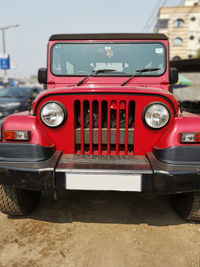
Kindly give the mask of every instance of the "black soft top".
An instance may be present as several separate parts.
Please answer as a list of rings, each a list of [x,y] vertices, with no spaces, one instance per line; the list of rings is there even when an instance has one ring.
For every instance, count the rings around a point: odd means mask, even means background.
[[[90,33],[86,34],[56,34],[51,36],[49,40],[49,41],[64,40],[124,40],[122,39],[131,40],[168,40],[168,38],[167,36],[163,34],[153,33]]]

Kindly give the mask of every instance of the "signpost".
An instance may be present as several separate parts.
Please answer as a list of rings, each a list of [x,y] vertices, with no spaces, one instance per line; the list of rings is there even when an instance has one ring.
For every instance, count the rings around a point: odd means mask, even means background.
[[[10,60],[9,55],[6,54],[6,50],[5,37],[5,31],[13,27],[17,27],[20,25],[18,24],[14,25],[10,25],[6,27],[0,27],[1,32],[2,30],[2,35],[3,51],[3,56],[0,56],[0,69],[3,69],[4,70],[4,74],[3,81],[4,85],[7,85],[8,83],[7,70],[10,69]]]
[[[5,70],[11,69],[10,68],[10,56],[8,55],[0,55],[0,69]]]

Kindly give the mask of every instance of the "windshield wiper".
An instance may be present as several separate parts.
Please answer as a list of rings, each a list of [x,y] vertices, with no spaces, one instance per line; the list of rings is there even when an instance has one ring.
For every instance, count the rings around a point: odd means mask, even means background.
[[[117,71],[113,69],[97,69],[99,70],[95,70],[93,71],[89,74],[83,79],[77,83],[77,86],[80,86],[84,81],[90,77],[90,76],[100,74],[98,73],[103,73]]]
[[[139,75],[144,72],[151,72],[160,70],[160,68],[143,68],[145,69],[136,70],[136,74],[135,72],[131,77],[121,84],[121,86],[123,86],[127,83],[133,78],[138,76]]]

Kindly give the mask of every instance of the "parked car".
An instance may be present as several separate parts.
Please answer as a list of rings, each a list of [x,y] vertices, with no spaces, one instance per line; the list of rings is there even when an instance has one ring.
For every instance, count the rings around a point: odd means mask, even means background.
[[[48,61],[47,68],[40,69],[38,75],[39,82],[44,84],[47,89],[34,100],[31,112],[10,115],[1,125],[0,156],[0,210],[10,215],[25,215],[32,211],[39,202],[41,191],[72,190],[114,190],[138,192],[150,192],[156,194],[167,194],[171,196],[173,206],[184,219],[200,221],[200,117],[195,115],[182,112],[177,101],[171,92],[173,84],[178,81],[178,73],[176,69],[169,67],[169,44],[167,36],[160,34],[129,34],[60,34],[51,36],[48,46]]]
[[[1,119],[11,114],[27,110],[28,108],[28,102],[29,98],[32,101],[39,93],[42,89],[38,87],[5,87],[0,89],[0,119]]]

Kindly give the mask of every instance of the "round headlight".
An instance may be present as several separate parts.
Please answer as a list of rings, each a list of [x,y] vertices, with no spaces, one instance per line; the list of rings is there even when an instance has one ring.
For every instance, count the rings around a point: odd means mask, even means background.
[[[40,113],[40,117],[43,123],[48,126],[51,127],[57,127],[61,125],[64,121],[66,117],[66,111],[62,104],[58,102],[46,102],[41,108]]]
[[[144,113],[144,120],[146,124],[150,127],[155,129],[159,129],[165,126],[168,122],[170,118],[170,112],[168,108],[165,104],[159,103],[153,103],[151,104],[145,108]]]

